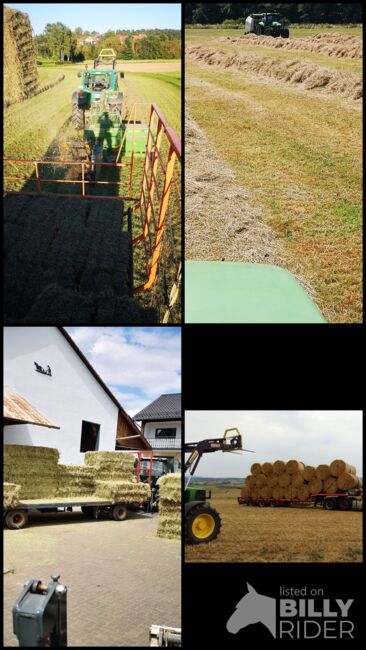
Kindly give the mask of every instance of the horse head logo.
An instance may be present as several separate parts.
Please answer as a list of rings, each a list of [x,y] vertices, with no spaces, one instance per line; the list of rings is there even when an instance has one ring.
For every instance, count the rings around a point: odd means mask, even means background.
[[[260,622],[268,628],[275,639],[276,637],[276,599],[258,594],[254,588],[247,583],[248,592],[238,603],[233,613],[227,623],[227,629],[230,633],[235,634],[241,629],[249,625]]]

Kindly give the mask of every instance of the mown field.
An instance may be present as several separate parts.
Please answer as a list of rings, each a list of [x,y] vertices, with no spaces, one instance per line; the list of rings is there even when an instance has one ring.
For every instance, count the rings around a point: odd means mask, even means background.
[[[84,66],[38,66],[39,85],[43,86],[65,74],[65,79],[57,85],[41,94],[20,103],[15,104],[4,111],[4,146],[5,154],[12,157],[40,157],[45,154],[53,141],[59,136],[63,138],[75,133],[70,123],[71,111],[71,99],[72,93],[81,81],[77,77],[77,72]],[[125,114],[127,114],[133,102],[153,102],[157,104],[173,128],[180,132],[180,115],[181,101],[180,72],[138,73],[126,72],[125,77],[120,83],[121,88],[126,94]]]
[[[362,323],[362,184],[362,59],[356,55],[361,45],[361,29],[337,28],[291,31],[289,46],[301,49],[283,49],[276,46],[277,39],[265,37],[258,46],[254,37],[242,38],[239,30],[186,29],[186,104],[189,127],[186,151],[186,258],[271,263],[286,268],[296,276],[316,302],[329,323]],[[215,166],[202,161],[205,146],[215,158]],[[309,40],[306,44],[292,40],[305,37]],[[322,31],[321,49],[316,35]],[[232,190],[226,192],[228,177]]]
[[[285,508],[263,508],[242,506],[236,501],[241,491],[237,488],[212,484],[205,489],[212,489],[211,505],[219,511],[222,521],[221,532],[217,539],[207,544],[193,545],[185,545],[185,562],[362,562],[362,511],[326,511],[322,508],[297,507]]]

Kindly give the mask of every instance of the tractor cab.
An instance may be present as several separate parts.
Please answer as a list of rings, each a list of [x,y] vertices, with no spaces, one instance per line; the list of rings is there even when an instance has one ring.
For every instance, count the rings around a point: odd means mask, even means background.
[[[163,475],[177,471],[176,464],[174,457],[164,458],[153,458],[151,462],[149,458],[142,458],[140,460],[139,479],[143,482],[151,482],[151,487],[155,487],[158,480]],[[137,460],[136,462],[136,468],[137,466]]]

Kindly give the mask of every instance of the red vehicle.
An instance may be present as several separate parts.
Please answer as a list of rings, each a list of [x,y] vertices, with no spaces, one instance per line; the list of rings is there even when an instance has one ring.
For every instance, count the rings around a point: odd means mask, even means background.
[[[241,505],[265,507],[289,507],[292,505],[312,505],[315,507],[319,505],[328,510],[362,510],[363,501],[361,496],[347,492],[330,494],[322,493],[312,495],[308,500],[278,498],[280,499],[268,498],[248,498],[238,497],[238,503]]]

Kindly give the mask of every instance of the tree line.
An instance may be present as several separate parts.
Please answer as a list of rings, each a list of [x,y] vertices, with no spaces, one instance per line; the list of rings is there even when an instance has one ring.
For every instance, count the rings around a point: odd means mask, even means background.
[[[291,23],[317,23],[322,24],[358,23],[362,22],[362,3],[353,3],[348,2],[344,3],[226,3],[185,3],[185,24],[220,24],[226,21],[245,21],[246,17],[252,13],[278,12]]]
[[[146,30],[110,30],[100,36],[96,42],[92,42],[98,35],[96,31],[90,32],[78,27],[73,31],[61,22],[54,23],[47,24],[42,34],[35,36],[34,41],[36,56],[55,61],[80,61],[96,58],[102,48],[114,48],[118,58],[129,59],[157,59],[164,58],[168,59],[181,57],[181,30],[164,29]],[[145,38],[136,38],[136,36],[143,34]]]

